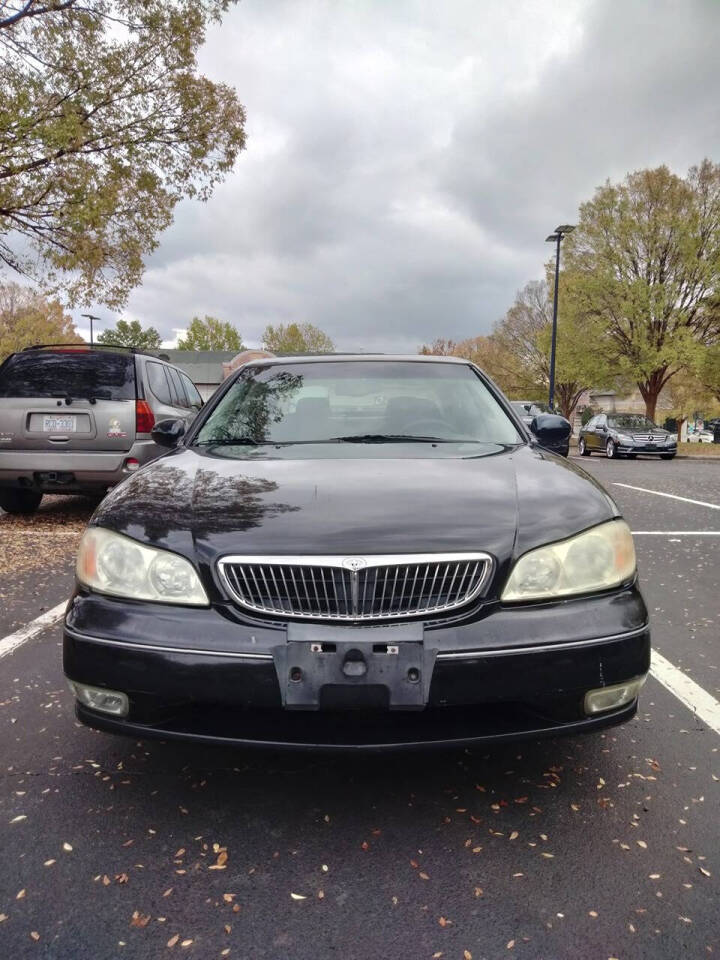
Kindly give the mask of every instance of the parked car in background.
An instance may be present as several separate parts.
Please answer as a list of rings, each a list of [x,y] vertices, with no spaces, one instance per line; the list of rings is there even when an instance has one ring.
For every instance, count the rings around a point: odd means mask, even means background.
[[[610,459],[624,456],[630,459],[636,458],[638,454],[656,456],[668,460],[673,458],[677,452],[677,434],[669,432],[643,415],[617,413],[596,415],[581,429],[578,442],[579,453],[583,456],[588,456],[594,452],[604,453]]]
[[[156,421],[173,417],[189,426],[204,403],[197,390],[185,373],[154,356],[122,347],[71,345],[32,347],[9,356],[0,367],[0,507],[8,513],[31,513],[39,507],[43,494],[103,493],[165,450],[150,437]]]
[[[714,431],[708,426],[699,429],[693,430],[691,433],[689,430],[687,437],[687,441],[691,443],[714,443]]]
[[[538,416],[534,440],[496,388],[473,364],[452,357],[329,356],[255,360],[228,377],[187,433],[181,421],[160,422],[154,432],[174,450],[110,492],[92,518],[78,551],[77,586],[65,617],[64,664],[82,722],[113,733],[214,742],[345,748],[461,743],[597,730],[632,718],[649,664],[650,635],[646,608],[638,587],[632,535],[610,496],[574,464],[543,449],[544,430],[567,431],[567,421],[551,415]]]
[[[511,405],[526,426],[533,432],[533,424],[537,416],[552,412],[547,404],[539,403],[532,401],[511,401]],[[572,428],[570,428],[567,439],[559,438],[554,441],[546,440],[543,446],[563,456],[568,456],[569,452],[569,437]],[[564,419],[568,426],[570,422]]]

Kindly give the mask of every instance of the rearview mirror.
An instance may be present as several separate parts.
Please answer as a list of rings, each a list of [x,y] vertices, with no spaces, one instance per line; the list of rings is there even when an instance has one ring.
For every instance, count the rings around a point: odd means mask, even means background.
[[[167,418],[156,423],[151,432],[151,437],[154,442],[160,445],[169,448],[175,448],[185,433],[185,422],[181,419]]]
[[[541,445],[553,446],[568,441],[571,433],[571,424],[566,418],[553,414],[539,414],[531,421],[530,430]]]

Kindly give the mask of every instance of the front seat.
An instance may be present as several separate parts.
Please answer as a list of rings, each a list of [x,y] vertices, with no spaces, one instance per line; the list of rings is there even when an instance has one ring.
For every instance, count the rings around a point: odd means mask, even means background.
[[[293,420],[293,426],[299,440],[311,441],[316,440],[324,440],[330,438],[330,405],[327,397],[306,397],[298,400]]]
[[[392,434],[408,433],[409,425],[419,420],[437,419],[442,417],[441,411],[435,402],[426,398],[407,396],[389,398],[386,406],[385,425],[386,432]]]

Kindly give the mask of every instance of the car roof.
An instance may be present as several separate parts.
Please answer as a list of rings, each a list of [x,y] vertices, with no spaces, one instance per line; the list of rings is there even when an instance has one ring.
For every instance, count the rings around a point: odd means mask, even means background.
[[[365,362],[369,361],[378,362],[420,362],[449,363],[470,365],[471,361],[460,357],[440,355],[407,354],[318,354],[316,355],[300,355],[257,358],[249,361],[243,366],[251,366],[280,365],[306,363],[343,362]]]

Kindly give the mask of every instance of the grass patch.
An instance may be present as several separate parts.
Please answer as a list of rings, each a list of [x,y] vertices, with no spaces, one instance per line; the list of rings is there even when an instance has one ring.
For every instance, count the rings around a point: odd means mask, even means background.
[[[678,454],[685,456],[720,457],[720,443],[692,443],[686,442],[684,443],[678,443]]]

